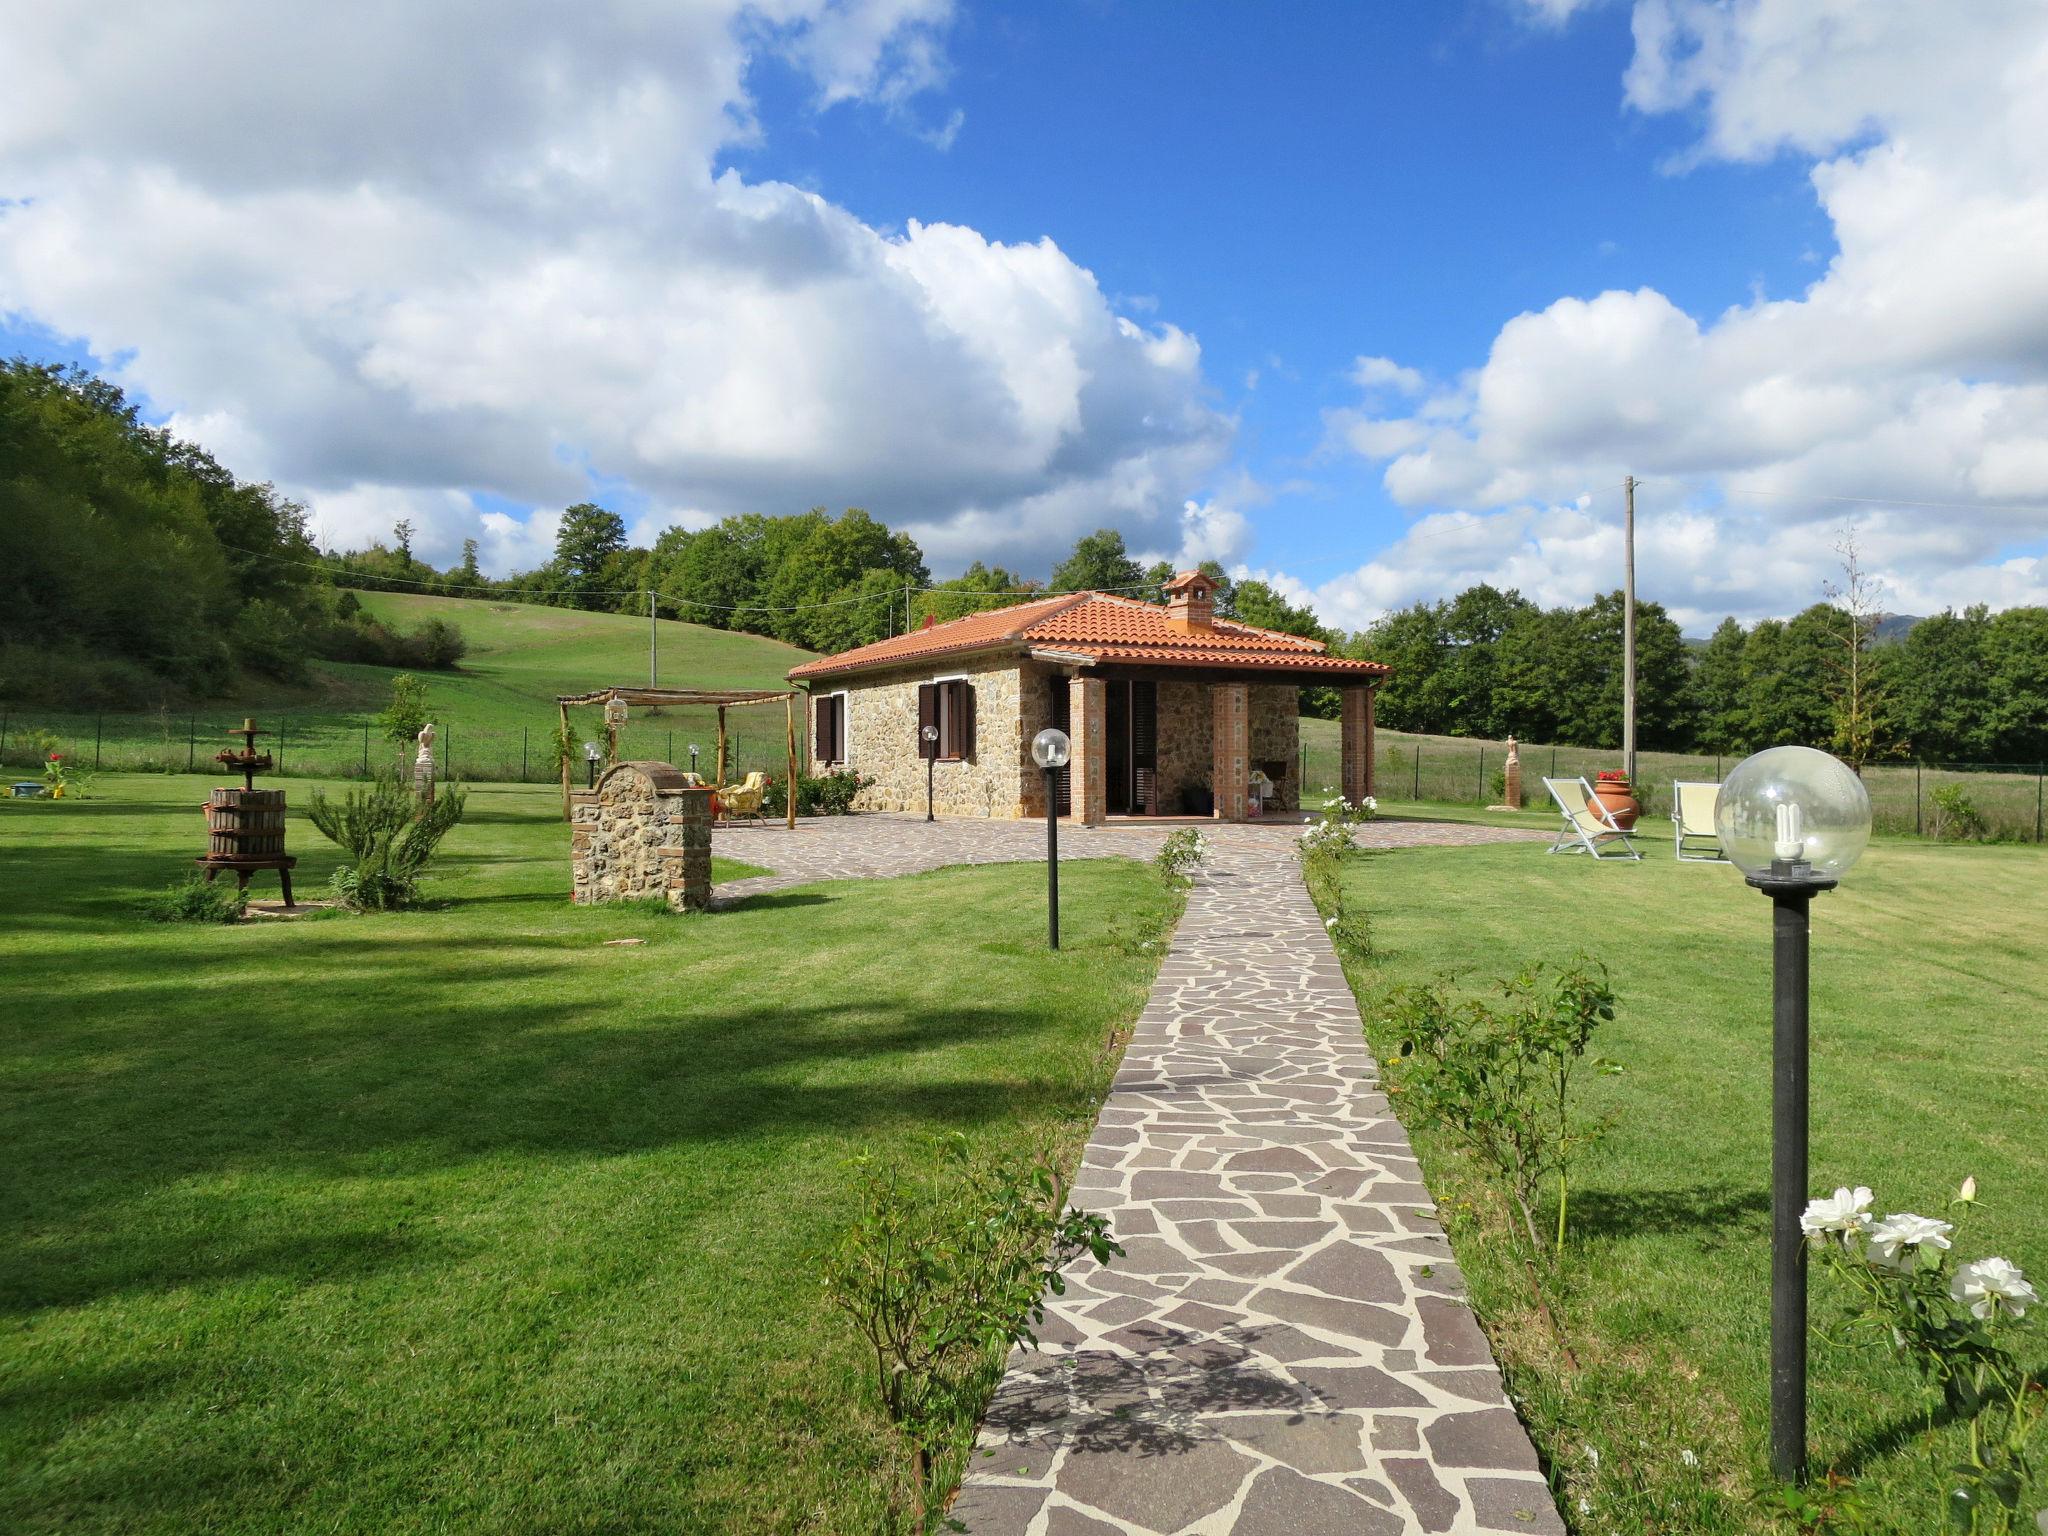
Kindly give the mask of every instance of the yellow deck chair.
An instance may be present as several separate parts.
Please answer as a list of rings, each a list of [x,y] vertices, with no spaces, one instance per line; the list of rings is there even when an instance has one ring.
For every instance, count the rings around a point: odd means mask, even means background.
[[[1562,823],[1555,841],[1548,851],[1552,853],[1587,853],[1596,859],[1621,858],[1640,860],[1642,856],[1634,847],[1627,834],[1593,796],[1591,788],[1583,778],[1569,779],[1544,778],[1543,782],[1560,810]],[[1618,843],[1621,848],[1613,853],[1602,852]]]
[[[1673,781],[1673,817],[1675,832],[1675,856],[1679,861],[1698,862],[1727,861],[1721,849],[1715,825],[1715,816],[1720,784],[1707,782]]]

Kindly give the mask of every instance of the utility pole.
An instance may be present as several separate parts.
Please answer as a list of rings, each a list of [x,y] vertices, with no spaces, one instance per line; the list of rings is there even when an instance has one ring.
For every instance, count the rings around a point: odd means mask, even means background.
[[[1625,580],[1623,710],[1623,767],[1629,778],[1631,789],[1635,788],[1637,761],[1636,734],[1636,616],[1634,539],[1636,482],[1632,474],[1625,477]]]
[[[647,594],[648,598],[650,625],[650,676],[649,687],[653,688],[658,686],[658,624],[656,612],[656,593],[650,589]]]

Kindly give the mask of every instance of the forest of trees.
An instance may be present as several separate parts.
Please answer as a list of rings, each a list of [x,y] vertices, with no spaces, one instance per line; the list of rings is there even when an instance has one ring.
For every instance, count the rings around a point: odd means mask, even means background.
[[[310,656],[424,667],[452,665],[462,652],[455,627],[434,623],[402,636],[367,618],[353,594],[337,588],[320,573],[301,509],[266,485],[241,482],[204,451],[144,422],[117,388],[86,373],[18,360],[0,363],[0,698],[67,709],[148,707],[169,698],[220,696],[237,686],[245,670],[288,682],[302,679]]]
[[[73,707],[144,707],[167,695],[221,696],[249,673],[299,680],[310,656],[418,668],[453,666],[464,650],[459,627],[435,620],[403,635],[369,619],[351,589],[391,589],[644,614],[650,590],[661,614],[830,652],[1044,593],[1097,588],[1156,602],[1170,565],[1141,566],[1114,529],[1087,533],[1044,579],[976,562],[958,577],[934,583],[917,542],[860,509],[734,516],[703,530],[668,529],[648,548],[633,548],[620,515],[588,502],[563,514],[552,560],[508,579],[483,575],[473,540],[445,571],[415,557],[409,523],[395,524],[391,540],[341,554],[315,550],[301,509],[266,485],[242,483],[202,450],[145,424],[113,385],[76,371],[18,361],[0,364],[0,697]],[[1736,754],[1791,741],[1866,760],[2036,763],[2048,758],[2048,608],[1937,614],[1880,643],[1850,552],[1847,587],[1788,620],[1724,621],[1704,643],[1689,644],[1661,605],[1638,602],[1638,737],[1643,747]],[[1325,628],[1312,611],[1257,580],[1234,580],[1210,562],[1220,616],[1324,640],[1341,654],[1388,661],[1396,670],[1378,705],[1383,726],[1428,733],[1612,748],[1621,740],[1623,597],[1615,591],[1580,607],[1548,608],[1486,585],[1389,613],[1355,634]],[[1305,712],[1334,714],[1334,694],[1306,689]]]

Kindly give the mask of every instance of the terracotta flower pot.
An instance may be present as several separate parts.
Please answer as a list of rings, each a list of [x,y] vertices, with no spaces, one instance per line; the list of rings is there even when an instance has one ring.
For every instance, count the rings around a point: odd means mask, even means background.
[[[1640,806],[1633,794],[1631,784],[1625,779],[1613,780],[1595,780],[1592,787],[1595,801],[1605,808],[1616,824],[1624,831],[1632,829],[1640,814]]]

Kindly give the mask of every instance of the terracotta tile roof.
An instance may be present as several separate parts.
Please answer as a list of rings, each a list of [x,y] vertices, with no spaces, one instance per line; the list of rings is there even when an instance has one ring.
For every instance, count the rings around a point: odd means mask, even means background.
[[[1221,619],[1200,630],[1174,624],[1163,606],[1098,592],[1067,594],[973,615],[802,664],[787,674],[794,680],[831,676],[967,651],[1022,651],[1038,647],[1128,664],[1384,677],[1392,670],[1383,664],[1331,656],[1321,642]]]
[[[1096,594],[1072,593],[981,612],[801,664],[786,675],[793,680],[868,668],[955,652],[1020,646],[1019,631],[1034,621],[1083,602]]]

